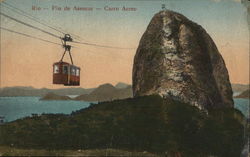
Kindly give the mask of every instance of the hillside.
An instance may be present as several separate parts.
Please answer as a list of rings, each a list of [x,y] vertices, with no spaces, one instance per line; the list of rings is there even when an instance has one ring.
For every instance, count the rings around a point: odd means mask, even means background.
[[[132,97],[132,90],[131,86],[127,86],[126,88],[117,88],[110,84],[103,84],[105,85],[101,85],[90,93],[91,94],[84,94],[79,96],[75,98],[75,100],[92,101],[108,101],[118,99],[122,99]]]
[[[211,155],[223,157],[234,156],[239,156],[244,144],[243,135],[242,114],[238,111],[231,108],[223,108],[215,110],[210,110],[208,114],[191,105],[168,99],[162,99],[160,96],[155,95],[151,96],[147,96],[94,104],[87,108],[74,112],[70,115],[56,114],[45,114],[35,117],[29,117],[0,125],[1,134],[0,135],[0,146],[7,147],[29,149],[27,148],[38,149],[74,150],[83,149],[105,149],[109,148],[140,152],[141,151],[153,152],[159,154],[164,154],[166,151],[170,157],[179,155],[184,156],[190,156],[194,157]]]

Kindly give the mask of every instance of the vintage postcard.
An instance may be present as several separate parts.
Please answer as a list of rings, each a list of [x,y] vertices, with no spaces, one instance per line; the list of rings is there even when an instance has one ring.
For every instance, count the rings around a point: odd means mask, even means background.
[[[200,157],[249,157],[249,143],[250,125],[249,110],[249,44],[250,0],[245,0],[0,0],[0,156],[109,156]]]

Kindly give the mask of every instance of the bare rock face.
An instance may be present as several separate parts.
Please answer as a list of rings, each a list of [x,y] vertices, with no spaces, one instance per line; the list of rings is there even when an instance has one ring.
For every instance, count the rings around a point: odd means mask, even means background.
[[[154,16],[142,37],[134,59],[133,72],[133,94],[135,97],[145,95],[158,94],[164,97],[168,97],[194,105],[202,109],[207,109],[213,107],[219,107],[224,106],[233,107],[232,90],[227,69],[225,65],[224,61],[212,39],[201,26],[191,21],[184,16],[175,12],[166,10],[158,13]]]

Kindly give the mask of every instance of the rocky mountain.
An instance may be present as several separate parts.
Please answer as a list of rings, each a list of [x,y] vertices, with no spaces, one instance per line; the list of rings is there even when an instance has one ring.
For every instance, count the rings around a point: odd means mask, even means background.
[[[223,59],[211,37],[209,35],[201,26],[193,22],[181,14],[168,10],[164,10],[156,14],[152,19],[141,39],[134,59],[133,72],[133,94],[135,97],[145,95],[158,94],[164,97],[168,97],[197,106],[201,109],[205,109],[224,106],[229,107],[233,107],[232,90],[227,69]]]
[[[250,90],[249,89],[243,92],[237,96],[235,97],[238,98],[250,98]]]
[[[84,94],[79,96],[75,98],[75,100],[92,101],[108,101],[118,99],[122,99],[132,97],[132,90],[131,86],[127,86],[126,88],[117,88],[110,84],[105,84],[101,85],[89,94]]]
[[[43,97],[39,100],[72,100],[70,97],[66,96],[60,96],[53,93],[49,93],[47,94]]]

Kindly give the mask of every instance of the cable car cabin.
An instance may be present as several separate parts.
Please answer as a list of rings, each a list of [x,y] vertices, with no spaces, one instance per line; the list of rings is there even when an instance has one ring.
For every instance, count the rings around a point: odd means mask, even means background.
[[[62,62],[57,62],[53,64],[53,84],[63,84],[65,86],[79,86],[80,84],[80,68],[71,64],[64,62],[60,61]]]

